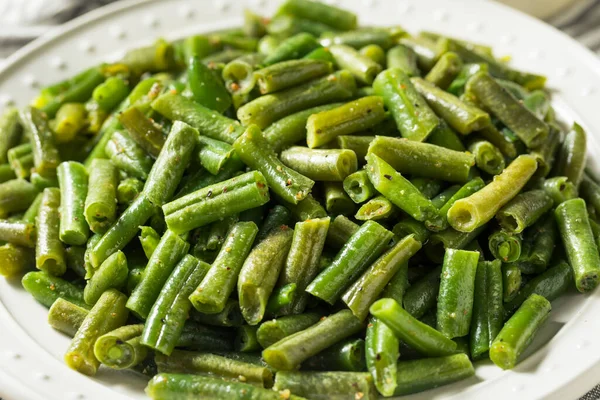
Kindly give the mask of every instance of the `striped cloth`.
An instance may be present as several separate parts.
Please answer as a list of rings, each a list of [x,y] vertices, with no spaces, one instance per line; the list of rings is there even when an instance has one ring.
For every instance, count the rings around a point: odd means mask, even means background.
[[[56,26],[98,7],[119,0],[0,0],[0,61],[18,49]],[[560,15],[550,18],[548,22],[576,39],[600,56],[600,0],[581,0],[567,10],[561,11]],[[579,400],[600,400],[600,395],[600,384],[599,384]]]

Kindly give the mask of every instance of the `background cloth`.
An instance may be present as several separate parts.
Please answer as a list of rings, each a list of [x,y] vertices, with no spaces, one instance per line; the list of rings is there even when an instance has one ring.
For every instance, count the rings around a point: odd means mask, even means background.
[[[56,26],[98,7],[119,0],[0,0],[0,65],[4,59],[18,49]],[[581,0],[571,7],[562,11],[556,16],[550,18],[546,21],[571,36],[600,56],[600,0]],[[600,400],[600,384],[599,384],[578,400]]]

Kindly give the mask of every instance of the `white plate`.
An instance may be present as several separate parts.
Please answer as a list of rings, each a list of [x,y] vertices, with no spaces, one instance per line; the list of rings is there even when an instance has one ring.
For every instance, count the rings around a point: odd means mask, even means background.
[[[589,148],[593,154],[598,154],[598,133],[600,129],[600,63],[595,56],[571,39],[543,23],[498,4],[485,1],[453,0],[345,0],[333,1],[357,12],[362,24],[383,25],[399,24],[412,31],[428,29],[493,45],[497,54],[511,54],[517,67],[548,75],[548,86],[557,89],[555,105],[563,118],[580,121],[589,133]],[[52,34],[34,42],[10,58],[0,74],[0,108],[12,103],[23,106],[34,97],[39,87],[64,78],[112,56],[117,57],[126,49],[150,42],[159,36],[174,38],[197,32],[208,31],[240,24],[243,6],[248,6],[267,15],[275,9],[277,1],[173,0],[169,1],[125,1],[95,11],[64,26]],[[480,399],[552,399],[577,398],[600,380],[600,342],[597,337],[600,330],[600,291],[588,295],[571,294],[554,302],[551,317],[533,343],[526,359],[512,371],[504,372],[488,363],[477,366],[476,378],[413,396],[418,399],[443,398]],[[95,399],[102,400],[143,399],[144,379],[132,373],[119,373],[104,368],[92,379],[68,369],[61,360],[69,339],[53,330],[46,324],[46,309],[34,301],[20,286],[19,282],[0,279],[0,397],[6,400],[39,399],[50,400]]]

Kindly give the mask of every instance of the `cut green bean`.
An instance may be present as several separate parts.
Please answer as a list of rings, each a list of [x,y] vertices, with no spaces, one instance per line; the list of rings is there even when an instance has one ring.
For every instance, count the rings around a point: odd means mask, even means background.
[[[364,400],[377,398],[377,391],[374,385],[372,376],[368,373],[360,372],[296,372],[286,371],[284,372],[279,372],[276,376],[274,389],[282,391],[294,393],[303,396],[307,396],[312,399],[319,400],[324,400],[328,399],[335,400],[358,398],[364,399]]]
[[[263,322],[259,327],[256,333],[258,341],[263,348],[266,348],[295,333],[306,329],[316,324],[321,318],[323,314],[316,312],[306,312],[308,313],[280,317],[272,320]]]
[[[286,13],[310,20],[319,22],[328,25],[337,30],[352,30],[356,28],[357,24],[357,17],[354,13],[326,4],[309,0],[287,0],[281,7],[279,13]]]
[[[517,261],[521,255],[522,245],[522,238],[520,234],[509,231],[501,230],[497,230],[489,235],[488,240],[490,251],[495,258],[505,263],[511,263]]]
[[[34,161],[34,166],[36,171],[43,176],[50,177],[54,175],[60,161],[60,157],[57,149],[55,145],[54,139],[46,118],[42,111],[32,107],[28,107],[20,113],[20,119],[22,122],[26,133],[32,145]]]
[[[305,59],[303,60],[293,60],[280,62],[265,68],[258,70],[255,74],[261,94],[266,94],[283,90],[322,76],[332,72],[331,63],[324,61]]]
[[[388,68],[400,69],[407,75],[410,77],[416,76],[420,76],[420,71],[417,65],[417,56],[413,50],[406,46],[401,44],[399,44],[387,51],[386,59]]]
[[[463,232],[450,228],[440,232],[437,232],[431,235],[429,241],[425,247],[425,253],[430,260],[437,263],[441,263],[445,254],[445,250],[450,248],[455,249],[462,249],[474,240],[483,230],[485,226],[482,226],[470,232]]]
[[[355,223],[343,215],[339,215],[334,218],[327,232],[326,244],[331,247],[337,249],[341,249],[355,232],[359,229],[359,225]]]
[[[48,312],[48,322],[51,327],[71,337],[73,337],[90,311],[62,298],[58,298],[51,306]]]
[[[352,235],[337,255],[332,264],[320,273],[308,286],[306,291],[314,296],[319,298],[331,304],[333,304],[341,297],[343,293],[365,270],[384,250],[393,234],[374,221],[367,221]]]
[[[455,52],[447,52],[442,54],[434,66],[425,77],[425,80],[444,90],[446,90],[462,70],[463,64],[461,59]]]
[[[123,326],[101,336],[97,339],[94,348],[94,355],[101,363],[111,368],[120,370],[134,367],[144,361],[148,353],[148,349],[140,343],[140,338],[143,328],[143,324],[137,324]]]
[[[376,94],[382,97],[385,105],[390,111],[403,137],[411,140],[420,141],[425,141],[432,132],[439,124],[439,119],[429,107],[426,102],[410,81],[410,77],[402,70],[398,68],[389,68],[377,76],[373,84]]]
[[[120,131],[116,131],[112,133],[111,138],[106,145],[105,152],[115,166],[130,175],[139,179],[146,180],[151,169],[153,161],[151,157],[132,139],[128,133]]]
[[[433,309],[436,304],[440,286],[441,266],[434,268],[424,276],[409,287],[404,287],[404,292],[402,296],[394,296],[394,298],[398,303],[403,305],[403,307],[409,314],[418,319],[422,317],[430,310]],[[403,300],[401,302],[397,300]]]
[[[12,213],[26,210],[33,202],[39,192],[34,185],[23,179],[13,179],[0,184],[0,217],[6,217]]]
[[[149,260],[142,279],[133,291],[127,302],[127,308],[133,312],[136,316],[146,319],[158,297],[159,297],[161,290],[179,261],[182,259],[189,249],[189,244],[170,230],[168,230],[163,236],[152,256]]]
[[[198,311],[206,313],[215,314],[224,311],[227,301],[233,291],[244,261],[249,253],[258,229],[253,222],[238,222],[232,226],[228,232],[224,243],[220,251],[208,272],[189,297],[191,303]]]
[[[394,214],[396,210],[392,202],[384,196],[378,196],[371,199],[362,205],[356,213],[354,217],[358,220],[366,221],[369,220],[377,221],[378,220],[390,218]]]
[[[515,197],[525,185],[537,169],[537,163],[534,157],[527,155],[521,155],[510,164],[501,174],[497,175],[493,181],[477,192],[465,198],[456,201],[448,211],[448,221],[453,228],[465,232],[469,232],[483,225],[493,218],[499,209]]]
[[[34,255],[30,250],[30,249],[8,243],[7,243],[0,246],[0,275],[8,278],[19,277],[25,272],[30,269],[35,265],[35,259]]]
[[[89,228],[84,216],[85,205],[85,201],[88,191],[88,174],[86,168],[81,164],[76,162],[68,161],[60,164],[57,171],[60,189],[60,240],[64,243],[71,245],[82,245],[86,243],[89,235]]]
[[[587,145],[586,134],[582,127],[575,123],[567,134],[559,150],[553,171],[553,175],[566,177],[577,186],[581,181],[586,163]]]
[[[522,284],[523,280],[521,270],[514,264],[502,264],[503,290],[503,298],[504,302],[509,302],[514,299],[518,292]]]
[[[19,118],[19,113],[17,109],[13,107],[6,109],[0,117],[0,164],[4,164],[8,161],[7,154],[9,150],[18,145],[22,135],[22,127]]]
[[[553,206],[553,200],[542,190],[531,190],[518,195],[498,211],[496,218],[501,227],[509,232],[520,233],[526,228],[534,223]]]
[[[346,45],[337,44],[329,46],[329,49],[336,63],[340,68],[348,70],[354,75],[356,79],[366,84],[372,84],[375,78],[382,69],[380,64],[365,56],[360,54],[358,51],[351,47]]]
[[[470,344],[469,346],[471,355],[474,359],[478,359],[488,352],[494,339],[500,331],[503,325],[504,318],[502,278],[501,262],[497,260],[491,262],[487,261],[479,262],[476,273],[474,294],[473,311],[470,330]]]
[[[126,296],[114,289],[110,289],[102,294],[99,300],[86,317],[80,327],[77,331],[64,357],[65,363],[71,368],[84,374],[92,376],[95,375],[100,363],[96,358],[94,354],[94,344],[99,337],[123,325],[127,319],[128,315],[127,309],[125,308]]]
[[[266,238],[272,229],[279,227],[282,225],[290,225],[291,221],[291,214],[290,210],[286,207],[281,205],[276,205],[271,209],[270,209],[261,226],[256,235],[256,239],[255,240],[257,243],[261,241]]]
[[[96,159],[91,162],[89,169],[88,191],[85,200],[85,206],[84,211],[85,219],[93,233],[104,233],[116,219],[116,211],[117,183],[118,177],[117,170],[113,164],[109,161],[104,159]]]
[[[0,241],[7,242],[16,245],[31,248],[35,248],[36,244],[36,227],[33,223],[22,221],[0,220]]]
[[[91,306],[95,304],[103,293],[109,289],[115,289],[119,290],[123,289],[126,283],[128,275],[128,269],[127,260],[123,252],[117,251],[105,260],[87,283],[84,292],[84,300]]]
[[[66,264],[63,246],[59,239],[60,213],[59,209],[60,205],[60,191],[55,188],[49,188],[44,190],[42,201],[39,213],[36,219],[36,229],[37,233],[36,248],[36,267],[41,270],[53,275],[59,276],[65,273],[66,269]]]
[[[448,338],[438,331],[419,321],[413,317],[398,304],[395,300],[387,298],[383,298],[374,303],[370,309],[371,314],[375,317],[381,320],[394,332],[397,337],[405,342],[411,347],[420,353],[429,357],[444,356],[453,354],[456,349],[456,343]]]
[[[83,289],[80,287],[68,281],[48,274],[42,271],[36,271],[34,272],[29,272],[23,276],[21,282],[26,291],[30,293],[36,300],[46,307],[50,307],[58,298],[62,298],[84,308],[90,308],[83,299]]]
[[[161,127],[146,117],[140,107],[133,106],[120,113],[118,118],[120,123],[126,128],[131,138],[141,147],[147,152],[154,157],[158,156],[165,142],[165,139]]]
[[[555,209],[555,215],[564,247],[570,264],[573,269],[573,273],[577,289],[581,292],[585,292],[594,289],[597,285],[600,279],[600,259],[592,231],[589,223],[585,200],[578,198],[563,202]]]
[[[490,359],[498,366],[503,369],[512,369],[517,363],[518,358],[531,342],[538,330],[543,324],[547,318],[551,309],[550,302],[542,296],[535,294],[531,294],[523,303],[517,311],[506,323],[493,342],[490,349]]]
[[[477,167],[484,172],[491,175],[497,175],[503,171],[505,167],[505,162],[504,157],[500,150],[487,140],[480,140],[476,139],[469,144],[468,149],[474,156]]]
[[[204,64],[198,56],[190,58],[187,73],[187,78],[189,87],[194,99],[197,103],[210,109],[222,113],[232,104],[231,97],[221,80],[217,78],[213,70]]]
[[[17,177],[22,179],[26,179],[30,177],[32,168],[34,167],[34,159],[32,146],[29,142],[24,144],[18,145],[8,150],[7,155],[8,160],[12,169]]]
[[[315,37],[308,33],[299,33],[286,39],[282,42],[265,58],[264,63],[268,66],[281,62],[300,58],[312,51],[320,46]]]
[[[349,215],[354,213],[355,209],[355,204],[346,193],[344,190],[341,182],[324,182],[324,197],[326,210],[331,215]]]
[[[237,283],[238,295],[241,310],[245,320],[251,325],[255,325],[263,319],[269,297],[274,288],[289,251],[292,240],[293,231],[286,226],[271,231],[269,235],[252,250],[242,265]]]
[[[364,202],[375,195],[375,189],[368,178],[368,174],[366,170],[361,170],[348,175],[343,182],[343,186],[345,191],[355,203],[359,204]]]
[[[272,94],[262,96],[246,104],[238,109],[237,117],[245,127],[255,123],[262,130],[275,121],[294,113],[325,104],[347,100],[353,97],[356,87],[354,77],[347,71],[342,70],[310,82]]]
[[[357,167],[357,161],[355,153],[351,150],[327,149],[312,149],[296,146],[283,151],[280,156],[281,159],[284,164],[311,179],[318,181],[343,181],[346,176],[356,171]]]
[[[239,327],[238,326],[234,343],[234,349],[239,352],[253,352],[261,350],[262,348],[257,339],[257,332],[258,326],[243,325]]]

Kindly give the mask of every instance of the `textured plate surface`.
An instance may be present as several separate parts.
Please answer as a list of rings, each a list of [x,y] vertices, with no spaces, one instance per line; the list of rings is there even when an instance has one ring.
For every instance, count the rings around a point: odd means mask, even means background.
[[[498,55],[511,54],[514,66],[548,75],[548,86],[557,90],[555,106],[563,119],[580,121],[589,133],[588,146],[591,154],[597,154],[600,131],[600,61],[591,53],[563,34],[540,22],[495,3],[472,0],[345,0],[333,1],[357,12],[363,25],[401,25],[411,31],[428,29],[492,45]],[[172,0],[168,1],[126,1],[91,13],[66,25],[54,34],[34,42],[10,58],[0,74],[0,109],[11,104],[23,106],[35,96],[39,87],[71,75],[88,66],[120,56],[125,49],[149,43],[159,36],[172,38],[241,24],[241,11],[245,6],[267,15],[275,9],[277,2],[270,0]],[[600,290],[586,296],[571,294],[554,302],[551,316],[516,370],[504,372],[489,363],[478,364],[476,376],[463,382],[413,396],[417,399],[445,398],[478,399],[553,399],[576,398],[593,386],[600,375],[600,342],[597,338],[600,327]],[[0,279],[0,397],[9,400],[41,399],[48,400],[104,400],[143,399],[144,379],[132,373],[121,373],[102,368],[96,377],[89,378],[68,369],[61,360],[69,342],[68,338],[52,330],[46,323],[47,310],[32,299],[17,282]]]

